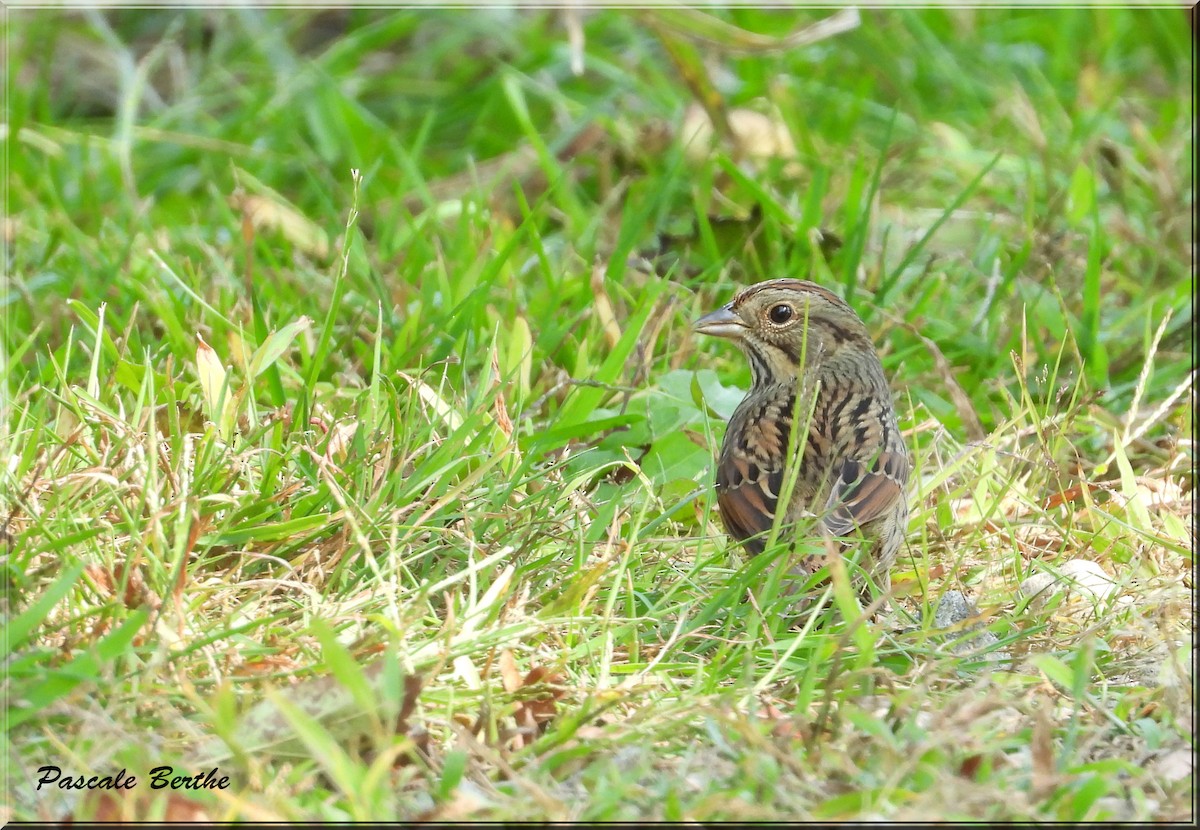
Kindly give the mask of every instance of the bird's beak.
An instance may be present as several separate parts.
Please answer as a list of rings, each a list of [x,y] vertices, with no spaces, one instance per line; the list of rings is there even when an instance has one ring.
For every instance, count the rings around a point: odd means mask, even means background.
[[[739,316],[732,311],[728,305],[697,319],[693,325],[693,330],[699,333],[722,338],[741,338],[747,328]]]

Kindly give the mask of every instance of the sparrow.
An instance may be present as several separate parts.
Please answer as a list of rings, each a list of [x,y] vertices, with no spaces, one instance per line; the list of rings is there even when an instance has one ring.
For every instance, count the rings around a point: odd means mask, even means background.
[[[796,541],[796,521],[816,515],[821,534],[842,540],[836,549],[844,554],[860,539],[869,543],[869,557],[863,564],[872,579],[885,591],[890,587],[889,570],[904,539],[909,512],[905,490],[911,473],[910,457],[899,429],[889,385],[868,330],[855,311],[834,293],[810,281],[774,278],[742,290],[727,305],[694,321],[695,332],[731,340],[743,351],[751,367],[751,388],[730,418],[717,462],[716,490],[719,513],[726,531],[752,554],[762,553],[778,512],[783,511],[780,539]],[[787,503],[781,507],[782,490],[794,467],[795,481]],[[811,574],[817,565],[810,559],[792,573]]]

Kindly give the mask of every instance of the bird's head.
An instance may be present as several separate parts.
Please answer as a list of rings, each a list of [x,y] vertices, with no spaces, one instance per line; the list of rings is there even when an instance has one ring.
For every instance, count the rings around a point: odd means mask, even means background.
[[[828,359],[849,346],[872,346],[869,333],[859,317],[849,306],[832,292],[811,282],[794,279],[777,279],[756,284],[738,293],[731,302],[695,321],[694,330],[700,333],[734,340],[750,361],[754,386],[796,379],[806,369]]]

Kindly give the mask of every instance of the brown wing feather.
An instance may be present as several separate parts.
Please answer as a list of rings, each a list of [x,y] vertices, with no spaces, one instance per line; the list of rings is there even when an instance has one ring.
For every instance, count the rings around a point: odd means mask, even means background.
[[[783,478],[781,469],[765,470],[745,457],[735,454],[730,454],[722,459],[717,472],[718,507],[727,532],[754,554],[760,553],[765,547],[765,536],[772,526]]]
[[[744,403],[735,413],[729,425],[718,465],[716,480],[718,504],[724,525],[731,536],[743,543],[751,553],[759,553],[765,548],[765,536],[773,522],[783,481],[783,472],[790,429],[793,399],[789,396]]]
[[[909,461],[903,453],[884,451],[870,464],[853,459],[845,460],[830,495],[829,504],[830,510],[825,519],[825,524],[835,536],[850,536],[855,529],[883,516],[894,507],[903,494],[903,488],[909,473]]]

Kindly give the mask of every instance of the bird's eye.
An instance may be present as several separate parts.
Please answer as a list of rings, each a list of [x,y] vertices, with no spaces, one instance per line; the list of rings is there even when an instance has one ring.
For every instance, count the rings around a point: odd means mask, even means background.
[[[789,321],[792,317],[794,312],[791,306],[786,304],[780,304],[771,308],[769,312],[769,316],[772,322],[778,325],[781,325]]]

